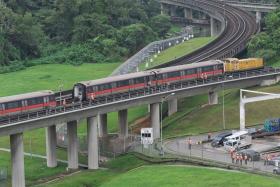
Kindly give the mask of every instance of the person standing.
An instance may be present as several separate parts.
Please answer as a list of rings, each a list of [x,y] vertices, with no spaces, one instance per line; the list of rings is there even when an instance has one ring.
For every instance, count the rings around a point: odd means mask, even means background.
[[[248,157],[245,153],[244,157],[245,165],[247,165]]]
[[[191,150],[192,142],[191,138],[189,138],[188,142],[188,146],[189,150]]]
[[[235,163],[235,159],[236,155],[234,153],[231,155],[232,161],[233,165]]]

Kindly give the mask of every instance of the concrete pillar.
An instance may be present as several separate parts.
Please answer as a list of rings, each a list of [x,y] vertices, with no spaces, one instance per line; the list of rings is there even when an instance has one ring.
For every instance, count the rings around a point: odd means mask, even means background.
[[[186,8],[184,8],[184,17],[187,19],[193,19],[193,15],[192,17],[193,13],[192,15],[192,9]]]
[[[161,5],[161,15],[164,15],[165,14],[164,9],[164,4],[163,3],[159,4]]]
[[[221,29],[219,25],[219,20],[218,22],[215,18],[211,17],[210,19],[211,33],[212,38],[213,37],[218,35]]]
[[[68,168],[71,169],[78,169],[78,146],[77,129],[77,121],[69,121],[71,122],[67,122],[67,126],[68,144]]]
[[[168,116],[170,116],[175,113],[177,112],[177,99],[175,98],[176,99],[168,100]]]
[[[176,17],[176,6],[172,6],[171,4],[170,9],[170,16],[172,17]]]
[[[52,168],[57,166],[57,159],[56,150],[57,142],[56,131],[56,127],[54,124],[53,126],[47,127],[46,130],[46,151],[47,163],[47,167],[48,167]]]
[[[119,128],[119,136],[126,137],[128,136],[128,128],[127,113],[128,112],[127,109],[122,110],[118,111]]]
[[[257,11],[256,14],[256,23],[260,23],[262,17],[261,12]]]
[[[208,96],[209,105],[213,105],[218,104],[218,92],[210,92],[209,91]]]
[[[154,103],[150,105],[150,110],[151,110],[150,114],[151,120],[151,126],[153,129],[153,135],[154,139],[159,139],[160,137],[160,103]]]
[[[240,103],[240,130],[245,130],[245,105],[241,100]]]
[[[108,135],[107,124],[107,114],[100,114],[99,117],[99,136],[102,137],[106,137]]]
[[[98,153],[98,147],[99,149],[98,140],[98,127],[97,129],[98,123],[98,118],[96,117],[90,117],[88,118],[87,119],[87,130],[88,136],[87,134],[88,140],[88,169],[98,169],[98,160],[99,162]]]
[[[12,171],[12,187],[25,187],[25,182],[24,163],[24,156],[23,137],[23,133],[19,133],[19,134],[10,135],[10,143],[11,153]]]

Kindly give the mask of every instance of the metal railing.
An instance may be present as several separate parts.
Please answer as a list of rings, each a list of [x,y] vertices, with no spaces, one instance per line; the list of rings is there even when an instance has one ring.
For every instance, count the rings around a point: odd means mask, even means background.
[[[274,0],[260,0],[258,1],[254,0],[221,0],[226,2],[229,3],[235,3],[247,5],[265,6],[272,6],[277,7],[279,3],[278,3]]]
[[[93,101],[87,101],[78,103],[74,103],[70,105],[64,106],[59,106],[53,109],[49,110],[43,110],[26,114],[22,114],[13,116],[4,117],[0,118],[0,129],[6,125],[22,123],[22,122],[35,121],[42,118],[48,118],[54,116],[77,112],[95,108],[102,107],[106,106],[110,104],[121,104],[130,100],[141,99],[157,95],[166,94],[173,92],[196,88],[205,86],[209,86],[213,85],[222,84],[229,82],[269,76],[276,75],[280,75],[280,68],[266,68],[266,69],[246,71],[242,72],[238,72],[221,76],[210,77],[206,79],[198,79],[173,83],[169,85],[166,84],[149,87],[137,90],[133,90],[126,92],[122,93],[114,94],[107,96],[98,97]]]

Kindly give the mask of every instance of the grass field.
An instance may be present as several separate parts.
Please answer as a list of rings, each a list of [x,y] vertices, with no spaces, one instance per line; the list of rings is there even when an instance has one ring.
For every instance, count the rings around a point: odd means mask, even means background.
[[[222,93],[220,91],[219,104],[211,106],[204,105],[208,103],[208,95],[202,95],[183,99],[178,102],[179,104],[178,112],[164,120],[164,133],[163,131],[165,137],[170,137],[182,135],[188,135],[201,133],[205,132],[221,130],[223,128],[222,119],[223,110],[222,105]],[[246,105],[246,125],[249,126],[261,123],[263,123],[265,119],[277,117],[278,119],[280,116],[280,100],[270,100]],[[234,89],[225,91],[225,120],[226,128],[230,129],[233,128],[239,128],[239,90]],[[280,88],[278,83],[277,85],[269,87],[260,87],[252,88],[255,90],[268,92],[275,93],[280,93]]]
[[[63,86],[63,89],[71,89],[76,82],[83,80],[89,80],[101,78],[109,75],[120,63],[104,63],[102,64],[84,64],[80,66],[65,65],[61,64],[56,64],[40,65],[31,67],[25,70],[4,74],[0,74],[0,82],[6,84],[1,84],[0,97],[3,96],[11,95],[28,92],[42,90],[47,89],[56,91],[59,90],[59,86],[62,82]]]
[[[25,172],[27,184],[28,185],[32,184],[32,181],[36,181],[42,178],[43,177],[50,177],[56,174],[62,173],[65,172],[66,165],[61,163],[58,163],[58,167],[54,168],[47,168],[46,163],[46,161],[38,158],[35,158],[25,157]],[[0,151],[1,168],[4,168],[10,171],[11,169],[9,162],[10,164],[10,153]],[[10,176],[10,172],[7,173],[9,173],[9,178]],[[1,180],[0,182],[1,184]]]
[[[64,65],[60,64],[40,65],[28,68],[24,70],[6,74],[0,74],[0,81],[6,83],[1,85],[0,96],[10,95],[46,89],[57,90],[61,81],[64,85],[64,89],[71,89],[74,83],[83,80],[95,79],[108,76],[120,63],[106,63],[102,64],[84,64],[80,66]],[[24,144],[25,152],[31,152],[37,154],[45,155],[45,129],[39,129],[24,133]],[[147,113],[147,107],[136,107],[128,110],[129,116],[127,121],[131,122]],[[111,112],[108,117],[108,126],[109,132],[116,132],[118,128],[117,112]],[[1,151],[0,168],[5,166],[11,162],[9,162],[10,154],[2,154]],[[5,148],[10,148],[9,137],[6,137],[0,137],[0,147]],[[84,120],[79,126],[78,131],[80,137],[86,135],[86,126]],[[61,149],[57,149],[58,154],[58,158],[67,160],[67,154],[65,150]],[[84,156],[80,156],[79,161],[82,163],[86,163],[86,159]],[[50,168],[48,175],[52,175],[49,173],[57,174],[57,169],[51,170]],[[40,163],[45,167],[46,163],[42,160],[36,161]],[[36,178],[31,178],[27,177],[27,182],[31,182]],[[34,166],[27,166],[30,167],[42,167],[35,163]],[[32,162],[27,162],[27,164],[32,164]],[[42,177],[45,173],[40,173]],[[30,171],[36,171],[35,169]]]
[[[197,38],[194,38],[188,41],[186,41],[183,43],[170,48],[162,52],[155,58],[153,58],[153,62],[148,62],[149,66],[148,68],[149,68],[162,64],[180,57],[192,52],[202,47],[216,38],[213,37],[201,37]],[[144,63],[140,65],[140,69],[145,69],[146,64]]]
[[[200,168],[196,167],[174,166],[144,166],[134,170],[121,175],[100,186],[103,187],[120,187],[143,186],[156,187],[160,186],[167,187],[171,186],[176,187],[206,187],[254,187],[279,187],[280,179],[272,178],[261,176],[248,174],[223,170]]]
[[[111,180],[121,174],[140,166],[147,164],[146,162],[138,159],[132,155],[128,154],[123,156],[122,156],[110,161],[106,163],[103,167],[106,167],[106,169],[102,169],[95,171],[83,171],[80,173],[70,177],[67,177],[61,180],[45,185],[41,185],[41,187],[76,187],[95,186],[99,186],[106,182]]]

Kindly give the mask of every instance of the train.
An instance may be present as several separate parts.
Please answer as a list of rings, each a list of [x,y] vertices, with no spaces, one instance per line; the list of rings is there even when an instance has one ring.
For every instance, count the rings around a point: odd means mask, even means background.
[[[236,58],[230,58],[222,60],[211,60],[203,62],[189,64],[150,70],[122,75],[87,81],[82,81],[73,85],[71,102],[77,102],[92,101],[98,97],[114,94],[137,90],[179,82],[185,82],[198,79],[206,79],[210,77],[220,76],[229,73],[264,68],[264,63],[262,58],[252,58],[240,60]],[[54,92],[50,90],[44,90],[46,91],[41,91],[6,97],[0,97],[0,117],[2,117],[42,110],[51,110],[51,109],[65,104],[65,102],[56,102]]]

